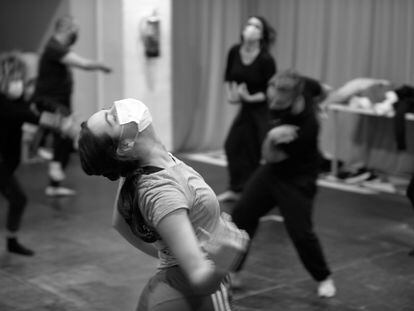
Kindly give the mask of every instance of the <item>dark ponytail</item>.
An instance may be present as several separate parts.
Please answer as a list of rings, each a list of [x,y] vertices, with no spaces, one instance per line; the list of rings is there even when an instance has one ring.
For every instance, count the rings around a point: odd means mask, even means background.
[[[113,181],[132,173],[137,170],[140,164],[138,160],[120,160],[117,155],[118,142],[113,139],[107,134],[102,134],[99,136],[95,135],[88,127],[86,122],[82,122],[78,143],[80,160],[82,168],[87,175],[94,175],[103,176]]]

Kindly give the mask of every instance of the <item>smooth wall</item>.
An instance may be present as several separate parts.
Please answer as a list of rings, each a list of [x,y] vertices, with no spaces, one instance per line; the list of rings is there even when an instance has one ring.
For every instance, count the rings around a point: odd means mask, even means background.
[[[73,98],[73,107],[79,118],[84,119],[99,109],[110,107],[114,101],[123,97],[123,91],[124,71],[122,57],[123,59],[122,10],[122,0],[116,0],[104,1],[100,0],[88,1],[69,0],[69,6],[70,12],[76,19],[80,27],[80,34],[78,42],[74,47],[74,51],[84,57],[91,59],[96,59],[102,61],[112,68],[112,74],[105,74],[101,72],[93,72],[76,69],[74,70],[75,84],[75,90]]]
[[[123,96],[140,99],[149,107],[153,116],[153,123],[156,130],[161,139],[168,149],[173,151],[173,129],[171,117],[172,103],[171,78],[172,80],[171,69],[171,10],[172,0],[123,0],[123,25],[122,34],[124,38],[122,49],[123,51],[122,57],[124,73]],[[159,18],[160,32],[160,57],[151,58],[145,57],[142,35],[142,30],[143,24],[146,18],[154,13]]]

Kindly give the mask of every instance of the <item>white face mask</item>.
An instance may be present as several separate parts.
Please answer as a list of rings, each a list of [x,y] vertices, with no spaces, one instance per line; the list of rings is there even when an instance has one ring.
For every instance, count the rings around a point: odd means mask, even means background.
[[[24,84],[23,80],[15,80],[10,82],[9,83],[7,92],[7,96],[12,99],[16,99],[21,97],[23,95],[24,89]]]
[[[133,99],[129,98],[124,100],[115,101],[114,104],[119,124],[122,125],[132,122],[135,122],[138,126],[138,132],[141,132],[147,128],[152,122],[152,117],[149,111],[147,106],[140,101]]]
[[[243,35],[244,40],[249,41],[256,40],[260,40],[261,36],[261,34],[260,30],[256,27],[252,25],[248,25],[244,28]]]

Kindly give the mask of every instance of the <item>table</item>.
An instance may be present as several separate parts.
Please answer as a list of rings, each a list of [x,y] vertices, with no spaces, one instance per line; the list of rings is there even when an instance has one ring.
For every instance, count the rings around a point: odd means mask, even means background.
[[[331,103],[333,104],[329,104],[328,108],[332,113],[334,127],[333,125],[333,137],[337,138],[338,128],[336,125],[338,124],[338,116],[341,112],[357,114],[378,117],[391,118],[395,116],[391,114],[387,115],[383,115],[377,114],[374,110],[368,109],[350,107],[349,105],[341,104],[337,104]],[[338,146],[339,140],[335,138],[334,145],[332,154],[331,165],[331,173],[335,178],[338,174]],[[406,120],[414,121],[414,113],[406,113]]]

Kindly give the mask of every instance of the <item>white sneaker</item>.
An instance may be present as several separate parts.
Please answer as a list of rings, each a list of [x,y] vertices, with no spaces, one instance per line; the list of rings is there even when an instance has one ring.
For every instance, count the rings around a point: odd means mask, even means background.
[[[64,180],[66,177],[64,172],[60,163],[55,161],[53,161],[49,163],[49,177],[54,181],[59,181],[57,182]]]
[[[319,297],[324,298],[330,298],[336,295],[336,288],[332,279],[331,278],[327,278],[326,280],[319,282],[318,289],[317,288],[318,295]]]
[[[39,156],[43,159],[48,160],[52,160],[53,158],[53,153],[49,150],[45,148],[41,147],[39,147],[37,151],[38,156]]]
[[[236,201],[240,199],[241,195],[241,193],[235,192],[231,190],[227,190],[229,191],[226,191],[217,196],[218,201],[223,202],[232,201]]]
[[[48,186],[45,190],[45,194],[48,196],[71,196],[76,194],[76,191],[73,190],[68,188],[62,187],[58,187]]]

